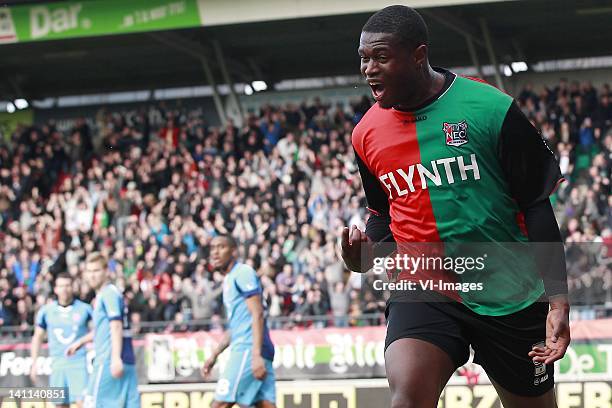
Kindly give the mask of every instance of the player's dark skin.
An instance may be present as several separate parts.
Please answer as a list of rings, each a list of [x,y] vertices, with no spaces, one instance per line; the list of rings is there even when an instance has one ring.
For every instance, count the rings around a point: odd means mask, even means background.
[[[373,96],[382,108],[391,108],[408,111],[420,105],[439,92],[445,84],[443,75],[434,71],[429,64],[427,46],[423,45],[413,48],[400,42],[393,34],[362,32],[358,51],[361,61],[361,72],[371,87]],[[386,371],[390,386],[392,408],[436,408],[442,390],[455,370],[451,357],[443,350],[428,342],[411,338],[395,340],[387,349],[385,355]],[[558,309],[551,298],[551,310],[548,315],[546,348],[532,350],[528,355],[536,361],[550,363],[562,358],[569,343],[569,327],[567,323],[567,312],[563,307],[567,300],[560,300]],[[366,271],[369,265],[360,266],[362,246],[370,241],[364,232],[354,226],[343,230],[341,243],[343,260],[351,270]],[[505,408],[555,408],[556,404],[553,389],[538,397],[523,397],[512,393],[493,382]]]
[[[231,246],[228,240],[223,237],[215,237],[210,244],[210,259],[211,263],[215,269],[223,271],[224,274],[229,273],[237,258],[237,250]],[[253,376],[261,381],[266,377],[266,370],[263,360],[260,356],[258,363],[253,366]],[[252,315],[255,315],[257,311],[261,312],[262,306],[260,299],[257,297],[251,297],[247,299],[247,306]],[[247,408],[246,406],[231,402],[213,401],[211,408],[231,408],[237,405],[241,408]],[[206,362],[202,368],[202,375],[206,378],[210,375],[212,368],[216,361],[216,356]],[[270,401],[262,400],[255,403],[255,408],[275,408],[275,404]]]

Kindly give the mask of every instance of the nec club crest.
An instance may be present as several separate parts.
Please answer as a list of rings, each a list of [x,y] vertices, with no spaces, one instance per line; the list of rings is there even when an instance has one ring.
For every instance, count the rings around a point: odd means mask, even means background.
[[[468,136],[467,134],[468,126],[467,122],[464,120],[457,123],[453,123],[443,122],[443,129],[445,136],[446,141],[446,145],[451,146],[458,147],[464,144],[468,143]]]

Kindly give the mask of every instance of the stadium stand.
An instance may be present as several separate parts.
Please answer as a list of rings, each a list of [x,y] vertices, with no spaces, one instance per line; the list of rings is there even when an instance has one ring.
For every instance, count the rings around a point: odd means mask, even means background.
[[[383,323],[384,300],[376,292],[361,291],[361,277],[348,275],[336,252],[337,237],[342,226],[365,222],[365,201],[350,145],[351,130],[370,105],[366,98],[334,107],[317,100],[299,105],[263,106],[259,112],[249,114],[241,128],[232,125],[211,128],[201,110],[181,108],[181,103],[146,106],[127,111],[100,110],[93,121],[80,120],[68,132],[60,132],[52,120],[37,126],[17,129],[9,143],[0,147],[0,240],[4,256],[0,262],[0,326],[18,326],[17,333],[30,331],[35,311],[50,300],[52,278],[65,269],[75,276],[75,292],[88,301],[93,295],[80,278],[83,258],[97,247],[110,259],[110,266],[130,302],[133,323],[138,330],[187,331],[188,324],[202,323],[203,327],[218,326],[222,320],[220,300],[222,276],[211,272],[207,260],[207,244],[216,233],[231,233],[239,240],[241,256],[257,270],[263,281],[272,328],[346,326]],[[516,96],[523,111],[539,129],[559,159],[566,180],[552,198],[566,244],[593,242],[606,246],[608,250],[568,257],[573,303],[603,306],[573,311],[572,319],[588,319],[612,316],[612,288],[612,197],[610,193],[610,173],[612,158],[612,106],[609,85],[597,90],[589,84],[561,80],[555,88],[528,85]],[[147,327],[153,320],[166,322]]]

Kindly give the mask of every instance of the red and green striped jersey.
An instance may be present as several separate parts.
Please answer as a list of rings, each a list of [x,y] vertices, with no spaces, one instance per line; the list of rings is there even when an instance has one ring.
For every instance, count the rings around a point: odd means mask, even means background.
[[[483,282],[483,291],[456,292],[451,295],[477,313],[487,315],[503,315],[513,313],[527,307],[543,295],[543,284],[531,256],[516,257],[516,246],[529,241],[521,226],[521,209],[548,197],[561,179],[556,160],[536,130],[509,96],[490,85],[473,79],[458,76],[437,68],[447,79],[441,93],[421,107],[411,112],[381,108],[377,103],[369,110],[354,130],[352,139],[369,207],[374,213],[390,217],[390,228],[396,243],[442,243],[455,248],[461,243],[487,243],[487,248],[494,246],[496,255],[483,270],[460,274],[451,273],[445,279],[460,282]],[[513,243],[513,250],[503,248],[506,243]],[[466,251],[475,252],[475,244]]]

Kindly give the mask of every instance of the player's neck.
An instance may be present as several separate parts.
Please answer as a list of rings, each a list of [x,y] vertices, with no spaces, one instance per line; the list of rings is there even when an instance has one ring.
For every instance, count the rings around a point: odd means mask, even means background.
[[[229,261],[226,268],[224,272],[226,275],[229,274],[236,264],[237,262],[238,261],[234,259],[234,260]]]
[[[64,307],[70,306],[74,301],[74,298],[71,298],[62,303],[58,298],[58,305]]]
[[[437,72],[427,63],[427,68],[422,72],[423,78],[419,83],[418,89],[411,101],[405,101],[394,106],[394,109],[405,111],[412,111],[417,107],[421,107],[425,102],[429,100],[441,91],[444,86],[445,80],[444,74]]]
[[[107,280],[103,282],[96,291],[96,295],[98,293],[106,286],[110,283],[110,280]]]

